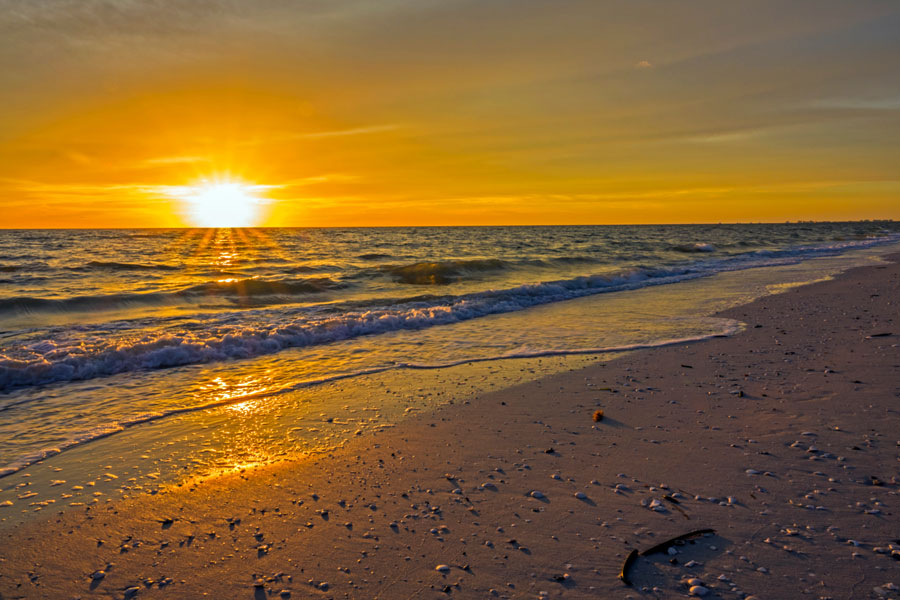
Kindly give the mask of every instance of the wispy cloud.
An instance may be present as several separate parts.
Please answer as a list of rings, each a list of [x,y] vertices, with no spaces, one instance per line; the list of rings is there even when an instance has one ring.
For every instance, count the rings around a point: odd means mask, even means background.
[[[294,137],[298,139],[310,139],[330,137],[335,137],[363,135],[378,133],[400,129],[402,125],[394,124],[389,124],[385,125],[380,125],[347,129],[339,130],[313,132],[297,134]]]
[[[142,164],[146,166],[161,166],[179,164],[183,164],[206,163],[210,162],[209,157],[196,155],[189,155],[185,156],[168,156],[145,159]]]
[[[316,139],[335,138],[370,135],[402,129],[404,126],[400,124],[384,124],[343,129],[300,132],[287,132],[280,134],[265,136],[242,142],[238,145],[247,146],[254,146],[272,143],[280,143],[308,139]]]

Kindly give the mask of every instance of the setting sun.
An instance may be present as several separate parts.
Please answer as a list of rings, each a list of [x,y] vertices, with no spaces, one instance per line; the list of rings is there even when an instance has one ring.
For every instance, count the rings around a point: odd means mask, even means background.
[[[257,193],[266,186],[249,185],[238,181],[224,180],[222,181],[204,181],[194,186],[180,187],[172,190],[168,193],[181,201],[186,218],[194,225],[202,227],[246,227],[256,225],[260,219],[264,200]]]

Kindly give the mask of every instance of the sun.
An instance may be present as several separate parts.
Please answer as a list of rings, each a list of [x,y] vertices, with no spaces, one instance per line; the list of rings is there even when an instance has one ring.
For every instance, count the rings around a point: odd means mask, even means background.
[[[204,180],[195,185],[173,189],[169,194],[181,200],[187,218],[196,226],[215,228],[238,227],[249,227],[258,224],[266,200],[258,195],[266,186],[251,185],[243,182],[227,179],[211,181]]]

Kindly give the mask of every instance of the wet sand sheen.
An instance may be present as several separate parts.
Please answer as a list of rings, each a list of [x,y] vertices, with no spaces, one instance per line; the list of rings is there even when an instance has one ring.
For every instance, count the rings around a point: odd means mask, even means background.
[[[721,315],[745,321],[749,329],[733,338],[639,352],[618,360],[552,376],[412,417],[385,431],[358,437],[331,453],[221,477],[32,524],[7,532],[0,567],[0,592],[6,597],[130,596],[239,597],[538,597],[622,597],[657,588],[657,597],[681,597],[700,585],[719,597],[797,597],[809,592],[839,598],[892,593],[898,484],[895,430],[900,266],[894,263],[854,270],[837,279],[765,298]],[[665,554],[639,558],[631,569],[632,591],[615,577],[630,549],[644,550],[683,532],[708,527],[717,531]],[[597,407],[605,410],[602,422],[591,419]]]

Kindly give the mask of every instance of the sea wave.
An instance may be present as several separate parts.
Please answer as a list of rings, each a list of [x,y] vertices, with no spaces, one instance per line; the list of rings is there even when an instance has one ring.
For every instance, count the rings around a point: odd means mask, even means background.
[[[151,271],[155,270],[164,271],[176,271],[183,267],[176,265],[172,265],[161,263],[136,263],[109,261],[90,261],[81,266],[72,268],[72,270],[100,270],[123,271]]]
[[[382,253],[378,253],[372,252],[374,253],[367,253],[359,255],[357,258],[361,260],[375,260],[389,258],[392,256],[389,254]]]
[[[24,296],[0,299],[0,313],[65,312],[80,312],[114,310],[136,306],[173,304],[186,300],[200,300],[210,297],[223,298],[242,305],[255,305],[296,296],[320,293],[342,288],[347,285],[325,277],[279,280],[239,279],[206,282],[171,292],[155,292],[89,295],[64,298],[41,298]]]
[[[382,265],[378,267],[379,271],[390,275],[399,283],[422,285],[443,285],[455,282],[467,274],[480,273],[503,270],[512,267],[509,262],[498,259],[470,259],[433,262],[421,262],[405,265]]]
[[[685,244],[672,246],[671,249],[677,252],[688,253],[711,253],[716,251],[716,247],[708,243],[699,242],[692,244]]]
[[[160,304],[164,302],[167,295],[162,293],[153,293],[131,294],[118,294],[94,295],[55,299],[24,296],[8,298],[0,298],[0,313],[66,312],[81,312],[107,310],[112,310],[144,304]]]
[[[247,279],[228,281],[209,282],[189,287],[177,292],[176,295],[185,296],[206,296],[210,295],[233,296],[244,298],[251,297],[290,296],[323,292],[340,288],[346,285],[326,277],[292,280],[277,280]]]

